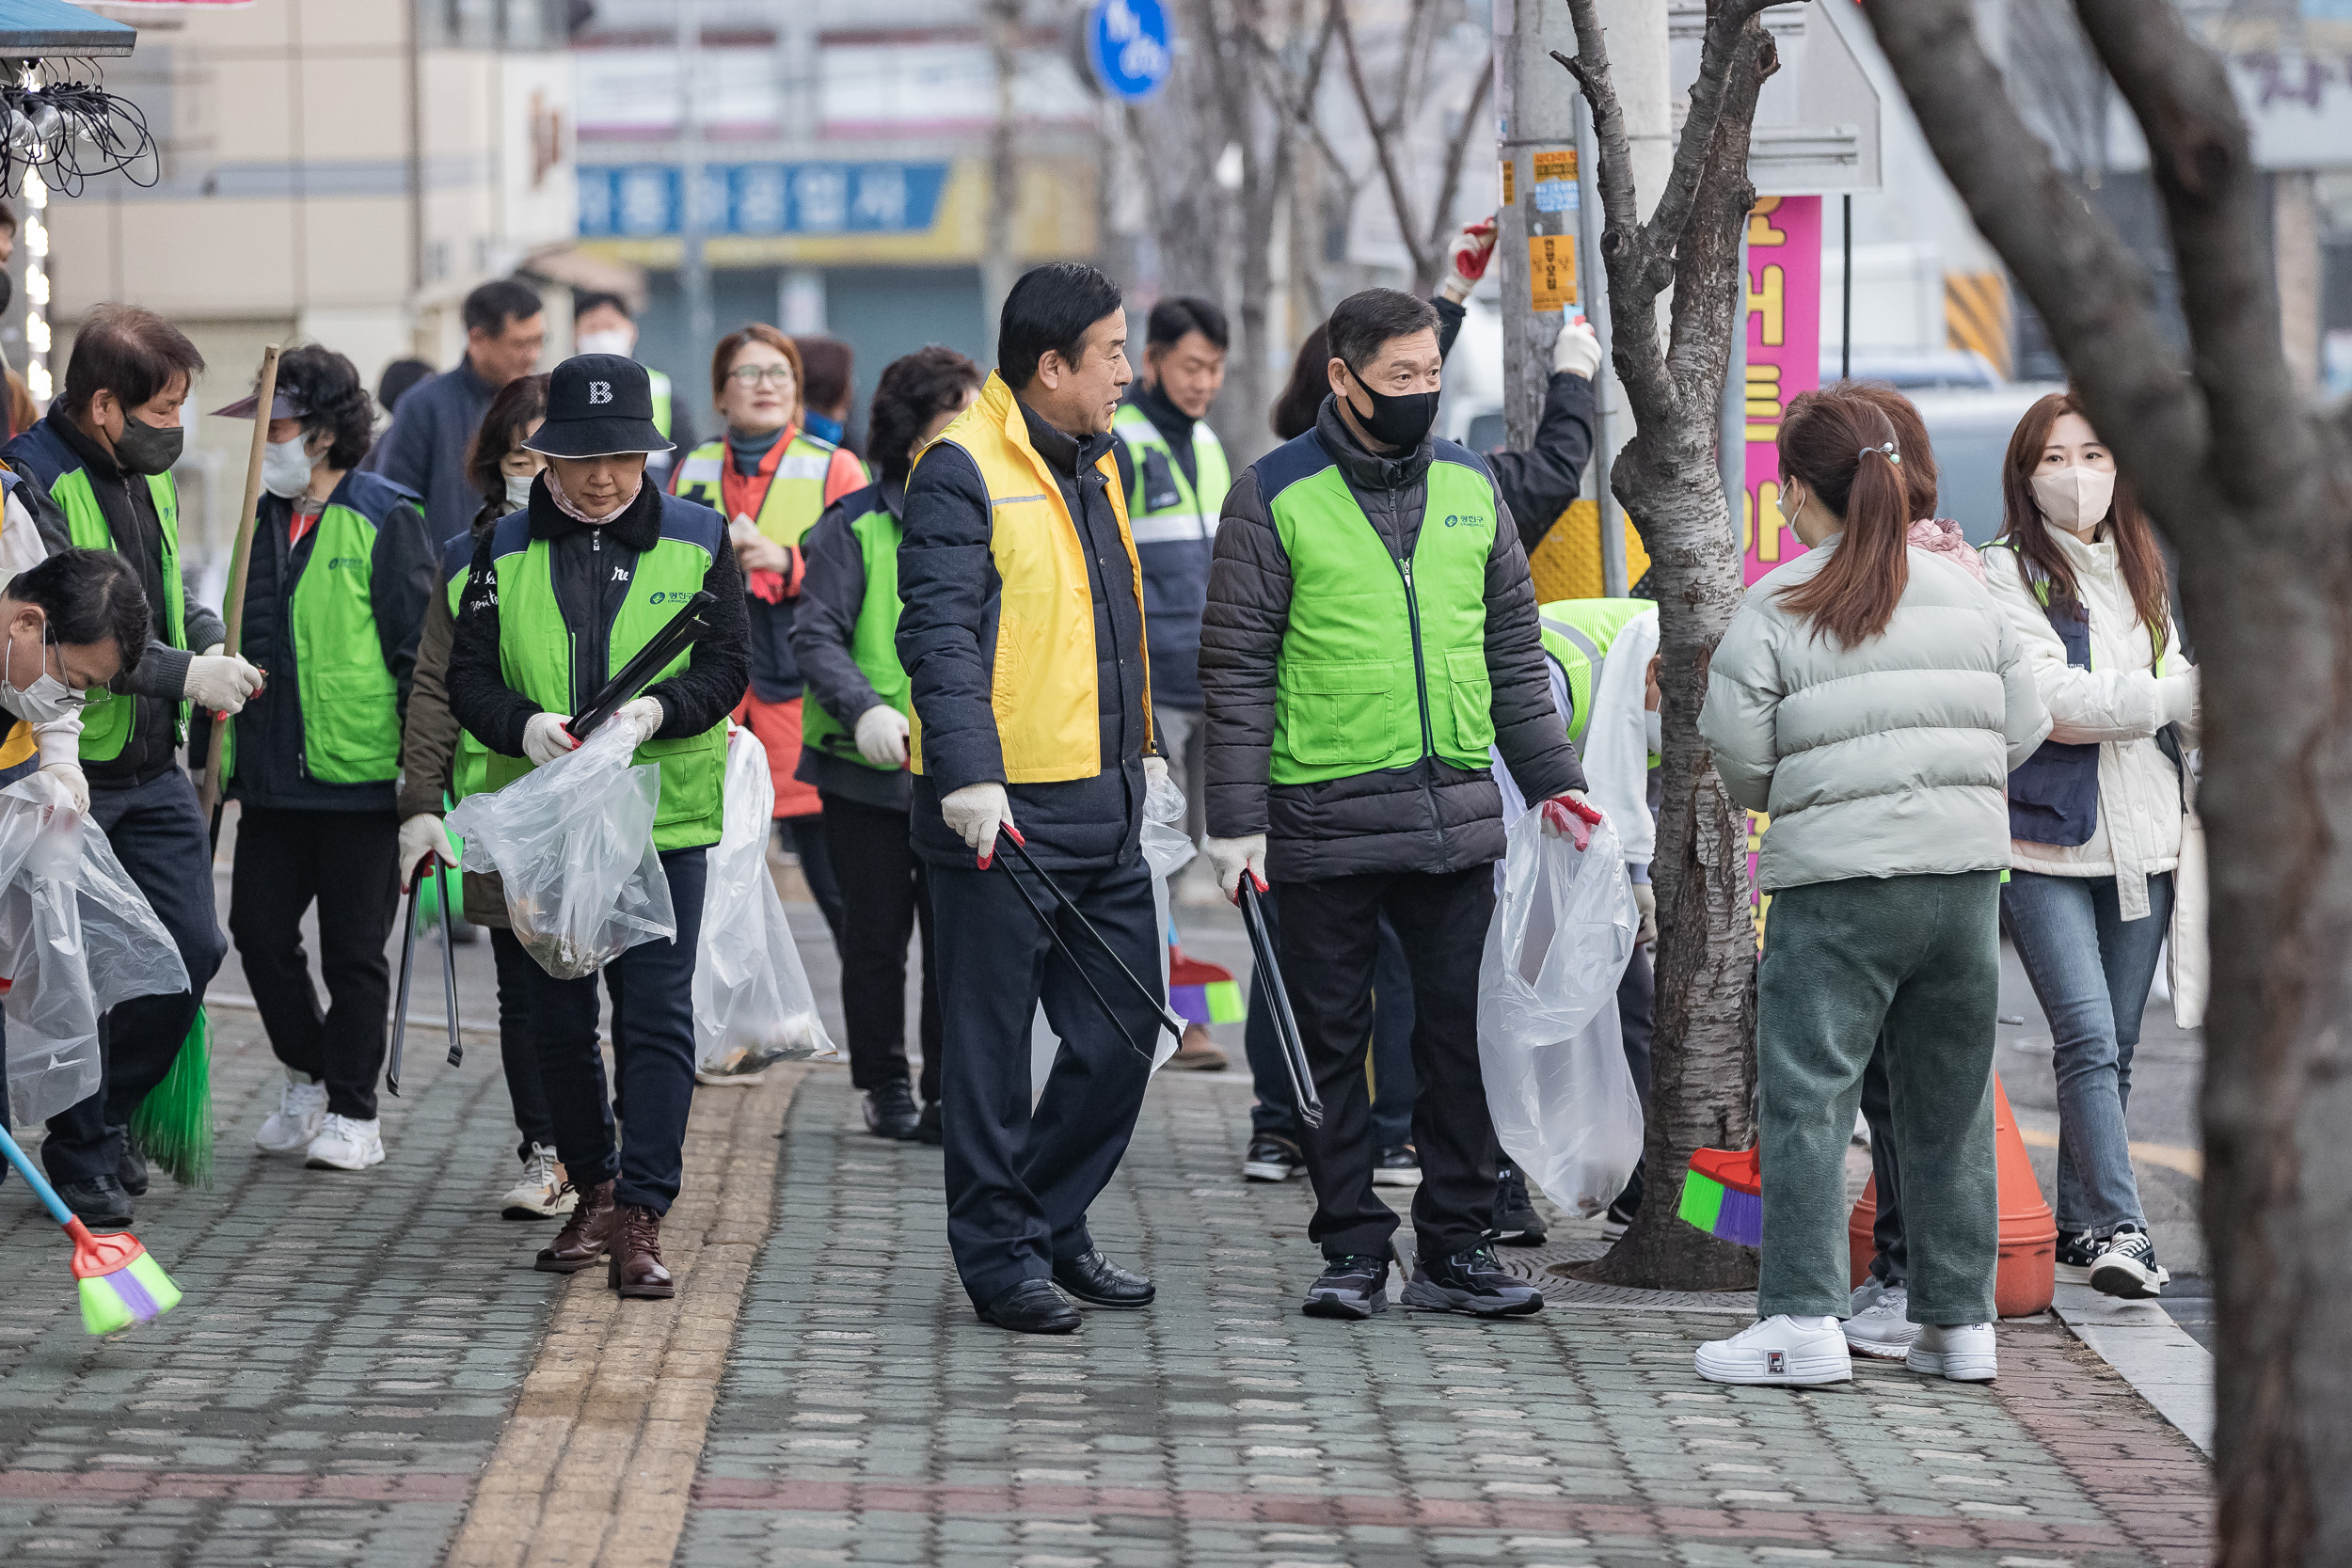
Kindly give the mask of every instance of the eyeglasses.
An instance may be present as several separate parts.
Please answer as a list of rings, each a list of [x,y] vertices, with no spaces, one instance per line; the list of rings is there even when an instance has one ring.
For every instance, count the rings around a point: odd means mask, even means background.
[[[794,381],[793,371],[787,363],[779,363],[766,366],[744,366],[734,368],[727,372],[728,378],[739,386],[749,389],[763,381],[771,382],[779,387],[789,387]]]

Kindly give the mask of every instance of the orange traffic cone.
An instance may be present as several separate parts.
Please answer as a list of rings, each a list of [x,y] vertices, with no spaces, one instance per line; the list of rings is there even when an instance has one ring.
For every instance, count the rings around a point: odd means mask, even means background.
[[[1994,1075],[1996,1167],[1998,1179],[1998,1257],[1994,1293],[1996,1313],[2003,1318],[2029,1316],[2048,1309],[2054,1296],[2056,1225],[2053,1214],[2043,1199],[2004,1089]],[[1849,1235],[1852,1285],[1859,1286],[1867,1276],[1875,1253],[1874,1229],[1878,1200],[1873,1176],[1849,1217]]]

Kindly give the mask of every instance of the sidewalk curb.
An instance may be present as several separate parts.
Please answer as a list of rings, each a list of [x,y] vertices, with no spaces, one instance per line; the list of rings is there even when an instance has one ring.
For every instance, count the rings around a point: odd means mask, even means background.
[[[2139,1394],[2210,1459],[2213,1455],[2215,1412],[2212,1354],[2169,1318],[2157,1301],[2129,1302],[2106,1296],[2086,1286],[2058,1285],[2052,1310],[2072,1333],[2117,1371]]]

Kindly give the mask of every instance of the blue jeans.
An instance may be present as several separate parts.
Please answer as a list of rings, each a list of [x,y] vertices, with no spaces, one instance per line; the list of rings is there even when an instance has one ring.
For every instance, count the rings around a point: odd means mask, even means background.
[[[2062,1233],[2105,1236],[2125,1222],[2146,1227],[2129,1153],[2126,1122],[2133,1055],[2161,943],[2169,927],[2174,883],[2169,872],[2149,879],[2151,914],[2134,922],[2121,920],[2116,879],[2058,877],[2013,871],[2001,899],[2013,942],[2054,1033],[2057,1092],[2061,1124],[2057,1186],[2057,1222]]]

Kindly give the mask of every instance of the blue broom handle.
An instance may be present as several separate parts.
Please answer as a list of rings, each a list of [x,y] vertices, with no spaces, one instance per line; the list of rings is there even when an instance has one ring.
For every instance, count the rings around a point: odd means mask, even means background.
[[[62,1226],[70,1226],[75,1217],[63,1202],[52,1185],[39,1170],[5,1127],[0,1127],[0,1149],[40,1198],[54,1219]]]

